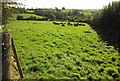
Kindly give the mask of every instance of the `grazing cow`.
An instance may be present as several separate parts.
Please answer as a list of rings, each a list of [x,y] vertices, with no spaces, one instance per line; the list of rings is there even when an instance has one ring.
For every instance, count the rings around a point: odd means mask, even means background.
[[[61,23],[53,22],[53,24],[58,25]]]
[[[72,26],[71,22],[69,25],[70,26]]]
[[[59,24],[64,24],[62,22]]]
[[[61,22],[60,24],[67,24],[65,22]]]
[[[61,23],[63,22],[59,23],[62,25],[63,24],[67,24],[65,23]]]
[[[68,21],[67,25],[71,26],[73,25],[69,22]]]
[[[74,26],[78,26],[78,24],[74,24]]]
[[[60,25],[64,27],[65,27],[65,24]]]
[[[69,25],[71,23],[69,22],[66,24]]]
[[[81,26],[84,25],[80,23],[77,25]]]
[[[85,24],[82,24],[82,26],[85,26]]]
[[[85,26],[85,24],[77,23],[78,26]]]

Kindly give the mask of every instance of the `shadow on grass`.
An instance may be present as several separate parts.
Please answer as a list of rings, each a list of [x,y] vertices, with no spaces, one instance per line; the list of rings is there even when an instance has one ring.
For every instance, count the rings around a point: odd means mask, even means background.
[[[120,54],[120,32],[115,32],[111,31],[113,32],[108,31],[106,32],[101,29],[99,29],[95,27],[93,27],[91,26],[93,30],[95,30],[99,36],[100,36],[103,41],[107,42],[108,46],[111,45],[115,47],[116,50],[117,48]]]

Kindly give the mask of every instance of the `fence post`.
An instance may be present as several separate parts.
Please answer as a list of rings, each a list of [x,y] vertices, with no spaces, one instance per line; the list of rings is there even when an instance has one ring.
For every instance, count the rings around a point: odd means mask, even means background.
[[[3,34],[3,38],[4,42],[3,40],[4,46],[2,48],[2,79],[10,79],[11,75],[10,77],[10,64],[11,60],[10,57],[11,59],[10,54],[10,50],[11,44],[10,46],[11,42],[10,44],[11,40],[10,41],[11,37],[10,32],[4,32]]]
[[[21,66],[19,60],[16,50],[13,39],[11,37],[11,42],[12,48],[15,58],[18,68],[20,76],[22,77],[20,78],[23,78],[23,74]]]
[[[2,32],[0,28],[0,81],[2,80]]]

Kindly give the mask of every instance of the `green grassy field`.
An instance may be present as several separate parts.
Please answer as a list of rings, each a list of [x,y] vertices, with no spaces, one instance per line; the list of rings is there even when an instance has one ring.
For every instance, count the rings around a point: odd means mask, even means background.
[[[88,16],[88,15],[92,15],[91,11],[80,10],[80,13],[85,15]],[[65,9],[67,10],[62,10],[62,12],[66,12],[73,11],[71,10],[67,9],[69,10]]]
[[[26,79],[101,79],[107,79],[120,78],[120,59],[119,54],[117,50],[115,50],[113,46],[108,46],[107,43],[103,42],[95,31],[91,29],[89,25],[87,23],[86,26],[76,26],[78,27],[71,26],[67,26],[63,27],[59,25],[54,25],[52,22],[48,21],[21,21],[15,20],[8,25],[9,29],[11,30],[13,39],[14,39],[17,50],[23,71],[25,80]]]
[[[79,12],[87,16],[91,15],[93,14],[89,11],[81,11]]]
[[[34,12],[34,10],[27,10],[27,12],[35,13]]]
[[[23,16],[23,18],[27,18],[33,16],[37,18],[43,18],[43,16],[39,16],[35,14],[27,14],[23,13],[25,14],[18,14],[19,16]]]

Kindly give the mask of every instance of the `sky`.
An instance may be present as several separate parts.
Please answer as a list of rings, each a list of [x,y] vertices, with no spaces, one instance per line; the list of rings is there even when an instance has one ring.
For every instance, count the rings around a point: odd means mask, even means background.
[[[107,5],[114,0],[16,0],[16,1],[24,4],[24,6],[25,4],[27,8],[33,8],[31,7],[36,8],[55,8],[56,7],[60,9],[63,7],[65,7],[67,9],[99,9],[103,8],[103,6]]]

